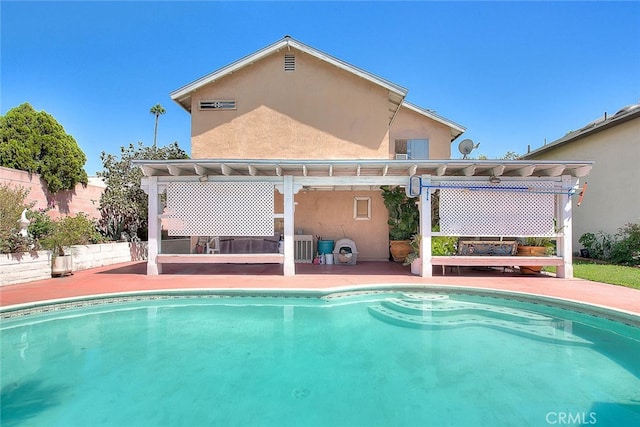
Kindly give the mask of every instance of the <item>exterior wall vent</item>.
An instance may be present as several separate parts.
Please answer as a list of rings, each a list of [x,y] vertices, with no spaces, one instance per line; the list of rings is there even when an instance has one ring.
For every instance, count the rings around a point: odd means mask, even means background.
[[[199,103],[200,110],[236,110],[236,100],[201,100]]]
[[[284,57],[284,71],[295,71],[295,55],[293,54],[285,54]]]
[[[399,153],[395,154],[395,159],[398,160],[408,160],[408,155],[406,154],[402,154]]]

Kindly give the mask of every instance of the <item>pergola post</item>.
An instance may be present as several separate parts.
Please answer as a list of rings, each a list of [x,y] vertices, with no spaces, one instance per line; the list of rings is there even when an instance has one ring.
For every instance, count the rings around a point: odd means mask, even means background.
[[[432,220],[431,209],[431,189],[428,187],[431,183],[431,175],[422,175],[422,184],[423,188],[420,189],[419,203],[420,221],[419,225],[421,238],[420,243],[421,277],[430,277],[433,275],[432,254],[432,235],[431,224]]]
[[[157,275],[162,273],[162,266],[157,261],[157,256],[160,252],[161,238],[161,233],[160,220],[159,216],[160,212],[158,176],[150,176],[148,179],[148,248],[147,271],[147,275]]]
[[[573,279],[573,268],[572,259],[573,255],[572,244],[572,200],[568,192],[577,184],[577,179],[567,175],[562,175],[562,193],[557,196],[557,220],[561,233],[561,237],[557,239],[557,254],[563,258],[563,265],[557,267],[556,277],[560,278]]]
[[[283,178],[284,204],[284,255],[283,272],[284,276],[291,276],[295,275],[294,235],[294,216],[295,210],[294,195],[293,176],[289,175],[285,175]]]

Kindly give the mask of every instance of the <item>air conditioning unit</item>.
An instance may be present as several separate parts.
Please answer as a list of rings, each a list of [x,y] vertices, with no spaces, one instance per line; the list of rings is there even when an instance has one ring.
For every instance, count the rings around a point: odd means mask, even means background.
[[[408,154],[395,154],[395,159],[398,160],[408,160]]]
[[[294,235],[294,257],[296,263],[312,263],[314,254],[313,247],[313,235]]]

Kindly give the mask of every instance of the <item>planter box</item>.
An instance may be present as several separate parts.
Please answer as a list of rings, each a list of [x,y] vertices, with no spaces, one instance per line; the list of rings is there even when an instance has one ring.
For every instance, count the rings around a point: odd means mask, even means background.
[[[46,279],[51,277],[51,251],[34,251],[30,252],[9,254],[4,254],[0,255],[0,286]]]
[[[91,245],[78,245],[70,247],[73,258],[72,272],[126,262],[144,260],[147,256],[147,242],[120,242]],[[33,252],[0,255],[0,286],[49,279],[52,275],[51,251],[35,251]]]

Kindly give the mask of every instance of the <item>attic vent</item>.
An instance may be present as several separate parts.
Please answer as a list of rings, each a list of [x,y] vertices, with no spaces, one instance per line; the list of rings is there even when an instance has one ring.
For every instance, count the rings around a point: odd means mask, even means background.
[[[295,71],[295,55],[293,54],[285,54],[284,57],[284,71]]]
[[[201,100],[200,103],[200,110],[236,110],[236,100]]]

